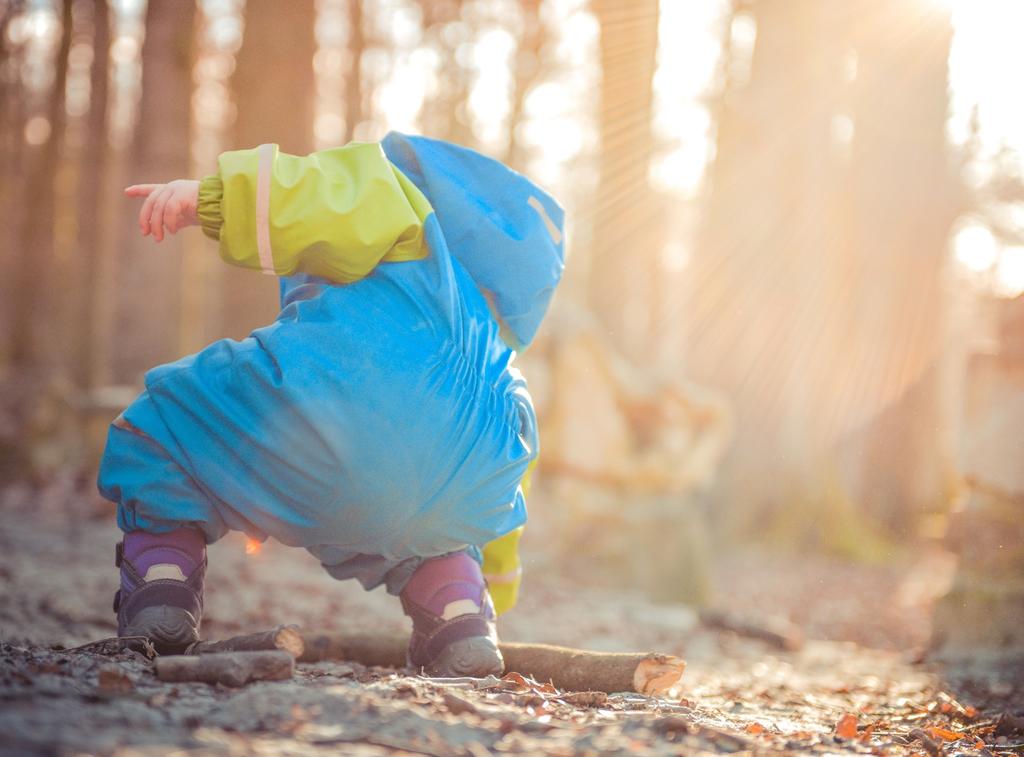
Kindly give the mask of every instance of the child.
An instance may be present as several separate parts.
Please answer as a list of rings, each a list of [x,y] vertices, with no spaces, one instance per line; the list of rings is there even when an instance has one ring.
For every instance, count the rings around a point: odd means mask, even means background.
[[[408,664],[444,676],[500,674],[494,608],[480,568],[480,548],[497,539],[514,540],[526,517],[521,480],[538,451],[535,414],[523,379],[510,363],[533,338],[563,270],[562,211],[555,201],[528,180],[489,158],[445,142],[391,133],[379,144],[352,144],[302,157],[283,154],[273,145],[221,154],[216,177],[128,187],[127,195],[147,198],[140,212],[140,229],[157,239],[193,223],[218,242],[223,260],[281,277],[281,311],[275,322],[241,341],[221,340],[194,355],[147,372],[143,394],[112,423],[98,481],[101,494],[118,504],[120,589],[115,598],[119,635],[147,635],[163,654],[180,651],[199,636],[207,546],[230,529],[308,549],[338,579],[357,578],[367,590],[384,583],[414,622]]]

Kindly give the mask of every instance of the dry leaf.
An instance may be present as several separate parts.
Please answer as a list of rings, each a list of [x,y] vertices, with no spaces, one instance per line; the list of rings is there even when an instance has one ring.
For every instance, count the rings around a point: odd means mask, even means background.
[[[479,710],[474,704],[469,701],[464,699],[449,691],[445,691],[443,695],[443,700],[450,713],[454,715],[467,714],[465,713],[479,714]]]
[[[956,741],[964,737],[964,735],[947,729],[933,726],[924,729],[931,737],[941,739],[945,741]]]
[[[848,739],[852,739],[856,738],[857,734],[858,719],[856,715],[848,713],[842,716],[837,723],[835,729],[835,735],[841,738]]]
[[[516,672],[512,671],[503,676],[502,680],[506,682],[512,683],[522,689],[527,689],[531,688],[529,683],[524,676]]]
[[[101,691],[109,693],[125,693],[130,692],[134,689],[134,685],[129,677],[119,667],[113,666],[109,666],[99,670],[98,682],[98,686]]]

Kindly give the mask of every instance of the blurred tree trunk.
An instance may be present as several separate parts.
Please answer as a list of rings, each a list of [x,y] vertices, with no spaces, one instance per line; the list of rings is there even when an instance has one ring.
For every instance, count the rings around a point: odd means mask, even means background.
[[[731,81],[719,103],[716,161],[711,168],[704,229],[689,273],[689,357],[696,378],[716,381],[737,398],[739,439],[718,493],[724,501],[747,501],[735,526],[763,534],[770,523],[784,539],[811,539],[845,551],[871,550],[861,501],[868,496],[897,510],[945,485],[940,441],[923,441],[941,422],[936,392],[924,388],[905,394],[917,382],[926,382],[938,356],[944,306],[939,285],[955,192],[944,141],[946,70],[950,36],[948,10],[914,1],[845,3],[832,0],[760,0],[738,9],[757,25],[749,74]],[[887,413],[876,428],[896,444],[859,446],[853,467],[863,463],[852,484],[839,459],[838,443],[864,427],[904,394],[914,415]],[[742,51],[731,49],[726,71],[742,70]],[[920,465],[929,469],[922,477],[907,473]]]
[[[52,356],[53,319],[48,317],[52,295],[51,284],[54,247],[54,180],[62,153],[66,120],[65,95],[72,28],[71,0],[64,0],[61,5],[61,38],[54,62],[55,74],[49,95],[46,116],[49,127],[48,139],[28,151],[28,171],[24,179],[25,207],[29,211],[22,216],[18,247],[19,263],[13,269],[16,282],[13,294],[11,361],[17,367],[34,367]]]
[[[897,534],[906,534],[923,509],[939,510],[950,497],[954,473],[949,372],[942,353],[949,354],[946,318],[950,304],[943,285],[948,240],[955,217],[966,208],[965,197],[947,144],[945,128],[948,108],[948,61],[953,33],[950,11],[939,6],[923,9],[918,2],[867,2],[851,32],[857,56],[857,73],[853,89],[854,131],[849,181],[854,246],[863,259],[875,293],[868,316],[886,322],[888,342],[877,346],[894,356],[887,381],[913,386],[863,433],[852,484],[858,500]]]
[[[98,321],[95,315],[96,286],[100,264],[100,222],[105,217],[103,200],[106,196],[107,176],[106,171],[108,144],[107,133],[107,113],[110,70],[109,61],[111,34],[108,0],[92,0],[92,40],[93,56],[90,74],[90,96],[83,156],[79,179],[77,255],[81,261],[79,268],[81,276],[77,286],[75,316],[72,324],[75,377],[80,386],[87,387],[91,385],[96,372],[94,341],[94,330]]]
[[[196,9],[193,2],[154,2],[148,3],[142,52],[142,88],[136,127],[128,164],[127,181],[131,184],[169,181],[188,177],[191,114],[193,27]],[[117,304],[114,327],[113,378],[119,382],[136,382],[144,371],[175,356],[178,348],[179,291],[183,244],[180,235],[166,235],[158,245],[149,237],[141,237],[137,220],[140,201],[122,201],[125,209],[117,270]]]
[[[348,12],[349,34],[348,42],[349,72],[345,85],[345,144],[355,139],[356,129],[364,117],[364,94],[362,84],[362,57],[366,44],[363,27],[363,0],[348,0]]]
[[[664,207],[661,198],[649,185],[648,176],[655,145],[652,129],[654,95],[652,84],[657,61],[659,0],[639,0],[625,4],[616,0],[597,0],[592,4],[600,26],[600,60],[602,81],[600,94],[599,131],[601,143],[597,199],[587,216],[593,225],[590,296],[596,313],[600,314],[616,346],[635,361],[650,352],[652,344],[652,300],[655,299],[664,233]]]
[[[11,2],[6,5],[0,15],[0,164],[8,168],[0,172],[0,201],[9,221],[0,228],[0,270],[11,272],[17,270],[18,231],[25,211],[18,185],[18,177],[26,174],[22,163],[24,156],[25,94],[20,81],[21,51],[13,47],[7,37],[9,22],[24,9],[24,2]],[[14,313],[13,309],[14,275],[0,277],[0,372],[7,366],[13,346],[13,333]]]
[[[457,50],[461,44],[470,41],[472,31],[467,24],[459,24],[462,18],[463,0],[419,0],[423,11],[424,41],[435,49],[440,61],[437,76],[437,91],[425,101],[421,115],[424,133],[432,137],[450,140],[458,144],[471,147],[477,144],[471,126],[468,102],[471,84],[472,71],[458,61]]]
[[[507,147],[504,162],[518,171],[525,171],[528,157],[520,133],[525,120],[525,101],[542,74],[542,55],[547,42],[547,32],[540,15],[541,0],[522,0],[520,7],[523,31],[519,39],[514,62],[514,87],[511,100],[511,109],[508,120]]]
[[[738,439],[718,492],[724,501],[749,503],[747,507],[728,510],[732,518],[749,518],[763,528],[766,509],[788,506],[792,512],[807,493],[801,487],[822,468],[823,438],[818,434],[815,390],[824,385],[839,361],[830,365],[829,348],[841,348],[830,313],[846,303],[833,264],[845,254],[836,201],[838,156],[831,142],[832,121],[843,86],[843,33],[838,4],[829,0],[763,0],[736,7],[729,29],[744,20],[757,24],[753,51],[728,43],[723,68],[726,84],[717,104],[716,158],[709,171],[704,227],[688,271],[688,355],[693,376],[725,388],[736,400]]]
[[[250,148],[268,142],[278,143],[282,152],[305,155],[314,149],[313,124],[315,82],[312,61],[315,44],[316,9],[313,0],[295,0],[285,6],[274,0],[249,0],[246,4],[244,35],[232,84],[237,96],[238,108],[232,149]],[[228,336],[241,339],[254,329],[272,321],[278,312],[278,279],[255,272],[223,265],[224,311],[222,322]]]

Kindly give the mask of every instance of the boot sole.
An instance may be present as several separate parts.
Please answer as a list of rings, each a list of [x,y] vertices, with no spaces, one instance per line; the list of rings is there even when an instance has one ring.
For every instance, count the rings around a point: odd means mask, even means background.
[[[428,665],[423,668],[430,676],[445,677],[485,677],[489,675],[501,676],[504,669],[504,661],[500,651],[493,639],[483,636],[476,636],[452,642]]]
[[[140,610],[126,627],[121,636],[145,636],[151,641],[158,654],[165,655],[182,654],[189,645],[199,640],[198,622],[190,612],[182,608],[170,606],[152,606]]]

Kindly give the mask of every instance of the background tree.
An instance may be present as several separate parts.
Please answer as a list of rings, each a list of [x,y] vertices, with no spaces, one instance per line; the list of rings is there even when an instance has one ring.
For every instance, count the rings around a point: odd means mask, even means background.
[[[15,251],[18,246],[18,234],[23,213],[21,192],[16,190],[18,177],[24,174],[24,135],[26,94],[21,84],[21,49],[7,37],[11,21],[23,11],[23,2],[11,2],[4,5],[0,13],[0,164],[8,168],[0,173],[0,201],[8,210],[11,221],[0,228],[0,268],[14,272],[16,265]],[[14,344],[12,326],[15,320],[13,306],[14,276],[0,276],[0,369],[6,368]]]
[[[150,2],[147,7],[142,55],[142,84],[138,115],[125,178],[126,183],[164,182],[189,175],[193,42],[195,7],[193,3]],[[167,235],[159,245],[141,236],[136,215],[128,211],[135,204],[124,203],[122,234],[117,263],[117,303],[113,328],[118,346],[110,355],[115,382],[135,382],[142,371],[177,355],[183,239],[178,235]]]
[[[942,357],[948,345],[950,300],[947,294],[947,246],[954,220],[967,209],[965,191],[948,145],[945,124],[949,107],[948,62],[953,34],[950,14],[912,4],[868,3],[850,28],[856,56],[856,75],[852,89],[853,139],[848,166],[851,212],[849,230],[854,248],[862,261],[861,291],[873,291],[858,320],[885,322],[885,334],[869,329],[863,352],[889,350],[885,374],[876,377],[881,397],[900,399],[862,434],[861,453],[853,459],[853,490],[857,499],[895,532],[905,533],[922,510],[940,511],[952,495],[953,421],[949,362]]]
[[[104,216],[105,192],[99,189],[107,186],[108,128],[109,54],[111,39],[111,21],[107,0],[88,0],[91,6],[92,44],[89,103],[83,153],[80,167],[77,222],[78,229],[76,250],[78,281],[71,327],[74,337],[71,349],[75,375],[78,385],[86,387],[92,385],[96,372],[96,353],[94,341],[96,287],[100,265],[101,222]]]
[[[362,122],[365,112],[365,95],[362,83],[362,57],[366,46],[362,0],[348,0],[347,4],[349,29],[347,46],[348,58],[348,76],[346,80],[344,103],[345,107],[345,143],[352,141],[355,137],[357,127]]]
[[[598,124],[600,142],[598,191],[593,203],[585,215],[593,230],[591,250],[591,301],[619,348],[636,359],[652,347],[652,299],[657,299],[657,271],[664,231],[663,203],[648,181],[655,145],[652,129],[654,99],[652,85],[657,59],[658,27],[658,0],[624,3],[611,0],[596,0],[592,5],[600,24],[600,60],[601,82]]]
[[[737,399],[740,438],[721,492],[724,501],[761,502],[761,507],[733,511],[751,528],[763,529],[765,522],[851,533],[848,500],[880,494],[864,484],[866,475],[884,488],[891,512],[942,496],[933,485],[922,489],[906,471],[922,461],[915,448],[932,461],[927,480],[945,486],[948,454],[923,438],[944,422],[935,391],[923,387],[908,397],[917,419],[899,418],[900,434],[892,434],[889,416],[848,446],[847,466],[866,466],[844,479],[836,445],[868,423],[918,381],[928,382],[939,352],[945,306],[940,285],[957,187],[945,144],[946,70],[950,38],[949,13],[909,0],[898,3],[777,2],[765,0],[734,6],[731,31],[746,25],[757,28],[753,52],[733,46],[725,63],[726,84],[718,104],[716,158],[711,169],[704,226],[690,281],[689,353],[696,376],[722,383]],[[837,517],[845,526],[832,528],[808,511]],[[900,485],[871,472],[899,469]]]
[[[425,44],[436,52],[438,62],[436,73],[436,90],[427,97],[420,115],[424,133],[429,136],[446,139],[469,146],[476,145],[476,140],[471,127],[468,101],[471,84],[472,71],[465,60],[460,60],[459,47],[471,39],[472,29],[464,20],[464,0],[418,0],[422,11]]]
[[[525,170],[527,158],[526,149],[521,134],[521,128],[524,121],[526,99],[536,84],[543,79],[545,68],[545,50],[549,40],[549,34],[541,15],[541,0],[523,0],[519,3],[522,31],[516,49],[513,68],[514,80],[508,125],[507,148],[503,161],[517,170]]]
[[[313,123],[315,82],[312,64],[316,10],[313,0],[297,0],[284,5],[274,0],[248,0],[245,7],[245,23],[242,43],[232,84],[237,100],[237,117],[229,149],[245,149],[269,142],[277,143],[283,152],[304,155],[314,150]],[[221,277],[223,311],[222,320],[223,334],[241,339],[255,328],[271,322],[278,312],[278,292],[276,279],[249,271],[221,265],[218,270]]]
[[[65,96],[68,57],[71,43],[71,0],[63,0],[60,7],[60,41],[53,64],[54,76],[47,97],[46,116],[25,127],[46,135],[27,151],[24,191],[26,208],[31,210],[31,216],[26,212],[21,216],[18,249],[33,252],[22,256],[18,265],[13,268],[16,282],[12,293],[11,340],[11,361],[16,367],[29,368],[53,357],[54,330],[58,324],[48,315],[55,293],[51,288],[54,245],[54,179],[62,152],[66,119]]]

